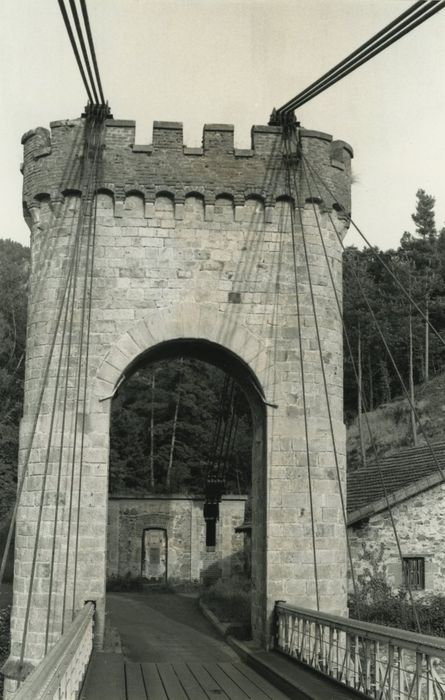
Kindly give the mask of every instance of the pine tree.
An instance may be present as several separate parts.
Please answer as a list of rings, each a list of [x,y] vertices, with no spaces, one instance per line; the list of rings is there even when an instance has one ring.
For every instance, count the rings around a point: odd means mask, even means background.
[[[436,237],[437,233],[435,222],[435,212],[434,214],[435,199],[433,196],[429,195],[422,189],[418,189],[416,196],[417,200],[416,207],[416,212],[412,214],[412,218],[416,226],[416,233],[424,238],[432,238]]]

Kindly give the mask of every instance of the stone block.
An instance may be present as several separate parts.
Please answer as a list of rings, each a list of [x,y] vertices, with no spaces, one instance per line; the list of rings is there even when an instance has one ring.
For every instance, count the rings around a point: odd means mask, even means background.
[[[280,149],[281,127],[259,126],[252,130],[252,150],[233,150],[233,126],[206,125],[202,150],[183,147],[181,123],[156,122],[152,147],[134,145],[134,122],[107,121],[97,235],[96,275],[93,296],[89,392],[84,415],[78,415],[77,424],[86,426],[81,527],[81,569],[78,580],[78,604],[93,594],[99,602],[97,637],[102,635],[107,467],[111,400],[97,400],[111,395],[122,373],[149,347],[185,336],[221,345],[249,384],[249,368],[257,377],[266,399],[279,405],[265,408],[252,397],[257,415],[267,417],[267,444],[263,444],[259,427],[255,436],[254,498],[260,507],[254,508],[253,612],[256,639],[269,637],[264,622],[271,609],[272,597],[295,596],[298,602],[313,604],[313,582],[311,572],[311,537],[308,507],[306,449],[302,420],[301,379],[296,343],[295,290],[287,204],[275,200],[288,192]],[[73,155],[85,155],[76,149],[83,137],[83,122],[75,119],[70,126],[56,127],[50,141],[43,130],[31,133],[25,143],[24,198],[28,209],[35,207],[37,193],[55,201],[40,201],[32,241],[35,273],[42,268],[43,296],[30,301],[25,405],[30,420],[38,395],[57,307],[57,290],[63,288],[64,262],[69,254],[68,235],[79,214],[78,198],[62,198],[62,207],[53,206],[61,194],[60,171]],[[317,347],[313,345],[314,324],[305,263],[301,250],[301,234],[298,230],[297,263],[301,284],[302,323],[314,485],[314,510],[319,528],[321,567],[333,567],[337,583],[343,578],[340,506],[331,464],[332,443],[324,407]],[[333,205],[325,191],[323,206],[310,201],[302,212],[319,315],[338,445],[344,441],[341,400],[341,323],[332,311],[335,306],[320,244],[316,216],[322,224],[336,280],[341,283],[340,248],[331,223],[323,209]],[[51,413],[50,401],[43,402],[17,527],[17,592],[29,573]],[[305,131],[303,148],[318,170],[322,170],[338,200],[349,203],[349,148],[325,135]],[[172,549],[170,562],[197,576],[200,567],[214,563],[211,552],[202,551],[204,532],[202,513],[177,507],[181,544],[192,540],[195,554],[187,559],[179,544]],[[141,516],[137,504],[132,507],[135,539],[128,561],[119,560],[119,566],[140,572],[143,528],[153,525]],[[50,553],[55,484],[48,480],[42,546]],[[226,520],[218,530],[218,544],[225,555],[234,544],[233,524]],[[53,255],[40,261],[39,236],[52,241]],[[22,460],[33,424],[25,419],[21,443]],[[52,449],[48,479],[55,480],[59,453]],[[43,567],[39,572],[39,605],[44,600],[46,579]],[[326,592],[336,603],[343,610],[344,594]],[[157,511],[158,522],[168,526],[169,513]],[[24,604],[17,607],[17,630],[24,615]],[[53,363],[48,385],[54,387],[57,366]],[[78,173],[74,173],[69,186],[79,189]],[[36,659],[42,651],[37,636],[34,640]],[[67,522],[62,520],[59,534],[66,538]],[[112,529],[110,520],[109,537],[125,537]],[[262,202],[250,201],[250,195],[261,195]],[[374,529],[385,528],[379,520]],[[116,548],[112,565],[117,567]],[[301,191],[303,201],[310,193]],[[111,508],[109,518],[117,518]],[[264,603],[266,589],[270,599]]]

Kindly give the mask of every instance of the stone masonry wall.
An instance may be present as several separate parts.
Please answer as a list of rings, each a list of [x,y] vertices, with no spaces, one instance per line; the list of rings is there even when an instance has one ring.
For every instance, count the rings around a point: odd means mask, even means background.
[[[56,413],[53,421],[54,385],[63,383],[67,370],[57,368],[58,352],[68,353],[60,332],[52,343],[78,224],[85,120],[53,122],[51,132],[39,128],[24,135],[24,212],[31,229],[32,264],[24,413],[21,432],[21,464],[25,463],[43,380],[46,387],[38,418],[18,515],[11,654],[14,660],[20,653],[44,466],[49,463],[25,656],[31,662],[42,658],[50,581],[50,562],[54,552],[54,581],[50,620],[50,644],[57,640],[64,625],[87,599],[97,601],[96,643],[101,641],[105,587],[110,396],[121,379],[148,352],[186,338],[196,340],[210,361],[221,351],[250,388],[254,416],[252,522],[253,629],[256,640],[267,645],[273,600],[282,599],[309,607],[314,605],[314,577],[298,337],[301,328],[306,390],[321,608],[339,613],[345,611],[346,562],[340,500],[299,220],[296,215],[296,254],[301,313],[297,317],[289,198],[280,127],[252,127],[252,149],[233,149],[233,126],[206,125],[201,150],[183,147],[181,124],[155,122],[151,147],[134,145],[135,122],[109,120],[105,124],[97,203],[87,394],[76,401],[76,361],[87,349],[79,340],[82,311],[79,292],[74,304],[66,403],[60,391],[56,398]],[[318,131],[301,130],[301,149],[327,183],[332,194],[313,181],[309,188],[300,167],[296,176],[318,318],[340,470],[344,479],[344,429],[342,419],[342,331],[319,234],[320,225],[337,289],[341,294],[341,249],[334,227],[343,235],[346,223],[338,211],[337,198],[349,211],[350,146]],[[86,244],[80,239],[79,290],[86,265]],[[76,571],[74,553],[77,536],[79,544]],[[80,483],[79,454],[84,456]],[[260,393],[277,408],[263,404]],[[63,602],[66,569],[68,588]],[[50,354],[54,356],[45,375]]]
[[[391,507],[401,547],[403,557],[420,557],[425,559],[425,590],[413,593],[420,596],[426,593],[445,593],[445,553],[443,544],[445,536],[445,521],[443,503],[445,492],[445,484],[439,484]],[[365,520],[348,527],[348,532],[354,569],[357,576],[367,569],[373,573],[377,571],[383,574],[395,592],[403,583],[402,568],[389,513],[382,511]],[[370,561],[375,561],[376,565],[371,565]]]
[[[207,551],[203,510],[204,501],[202,497],[189,497],[174,496],[161,498],[152,497],[140,498],[132,498],[111,497],[109,502],[108,521],[107,578],[114,575],[137,577],[141,577],[142,545],[142,534],[145,528],[164,528],[167,533],[167,579],[174,582],[199,581],[205,572],[209,555],[211,564],[215,564],[224,578],[228,578],[240,569],[239,561],[243,556],[243,536],[234,532],[235,528],[243,522],[246,496],[224,496],[220,505],[220,517],[217,526],[216,545],[211,552]]]

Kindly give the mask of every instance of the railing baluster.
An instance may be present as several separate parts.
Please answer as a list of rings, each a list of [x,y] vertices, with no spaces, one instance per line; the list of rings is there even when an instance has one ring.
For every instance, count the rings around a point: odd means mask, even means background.
[[[361,684],[360,679],[360,672],[359,665],[360,661],[359,652],[359,639],[358,635],[354,635],[354,688],[359,689]]]
[[[392,698],[393,686],[393,680],[394,658],[394,647],[392,643],[388,643],[388,656],[387,667],[388,689],[388,698]],[[385,683],[383,685],[383,692],[384,688]]]
[[[423,654],[417,651],[416,656],[416,667],[415,676],[416,684],[415,686],[416,694],[415,696],[416,700],[421,700],[421,690],[422,668]]]
[[[345,681],[346,685],[350,685],[350,656],[351,640],[349,634],[346,634],[345,645]]]
[[[305,641],[306,625],[307,624],[305,619],[302,619],[302,631],[299,649],[299,653],[300,659],[304,661],[304,645]]]
[[[364,692],[370,692],[372,688],[371,669],[371,642],[365,638],[362,643],[364,662],[364,673],[365,685]]]
[[[276,609],[278,622],[276,630],[278,647],[287,654],[294,656],[315,669],[320,670],[346,685],[351,686],[376,700],[445,700],[445,640],[441,639],[358,621],[278,603]]]
[[[403,700],[403,697],[407,695],[404,690],[404,686],[403,657],[403,649],[400,647],[398,647],[398,674],[399,692],[399,696],[400,700]]]
[[[432,661],[430,656],[426,656],[426,666],[427,668],[426,673],[427,677],[426,678],[426,700],[433,700],[433,689],[432,678],[431,665]]]
[[[332,674],[332,660],[334,641],[334,631],[333,626],[329,625],[328,646],[327,667],[327,671],[331,676]]]

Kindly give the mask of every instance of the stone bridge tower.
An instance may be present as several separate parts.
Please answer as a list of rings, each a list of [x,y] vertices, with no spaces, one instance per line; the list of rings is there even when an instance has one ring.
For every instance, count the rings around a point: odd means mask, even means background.
[[[282,128],[275,126],[253,126],[251,149],[234,149],[232,125],[205,124],[201,149],[184,146],[181,123],[154,122],[152,145],[136,145],[134,121],[106,120],[102,134],[102,160],[93,203],[96,217],[92,287],[86,291],[91,310],[89,343],[80,343],[81,298],[75,299],[66,324],[72,331],[69,342],[62,340],[61,300],[67,289],[68,267],[80,214],[85,119],[52,122],[50,131],[39,128],[24,135],[24,211],[31,230],[32,264],[26,368],[25,408],[21,429],[21,465],[28,463],[17,521],[11,661],[20,657],[36,534],[38,538],[24,659],[34,664],[44,655],[46,623],[50,645],[59,638],[64,625],[87,599],[97,603],[96,643],[101,644],[104,615],[110,406],[117,385],[144,361],[187,354],[217,364],[240,381],[249,399],[253,417],[253,629],[256,640],[267,646],[273,602],[277,599],[315,608],[313,556],[298,338],[300,322],[305,376],[321,610],[346,612],[346,569],[345,536],[303,250],[299,215],[295,217],[297,268],[301,310],[297,317],[291,229],[291,206],[283,159]],[[345,467],[342,397],[342,330],[317,227],[318,217],[339,293],[341,289],[341,249],[332,222],[343,234],[346,224],[335,205],[336,198],[349,208],[351,148],[323,133],[301,129],[301,150],[330,186],[314,199],[299,172],[299,203],[306,236],[341,473]],[[76,403],[75,380],[78,357],[88,352],[88,383]],[[58,371],[57,356],[72,357],[70,369]],[[87,253],[82,248],[77,274],[83,275]],[[54,396],[54,387],[66,382],[66,392]]]

